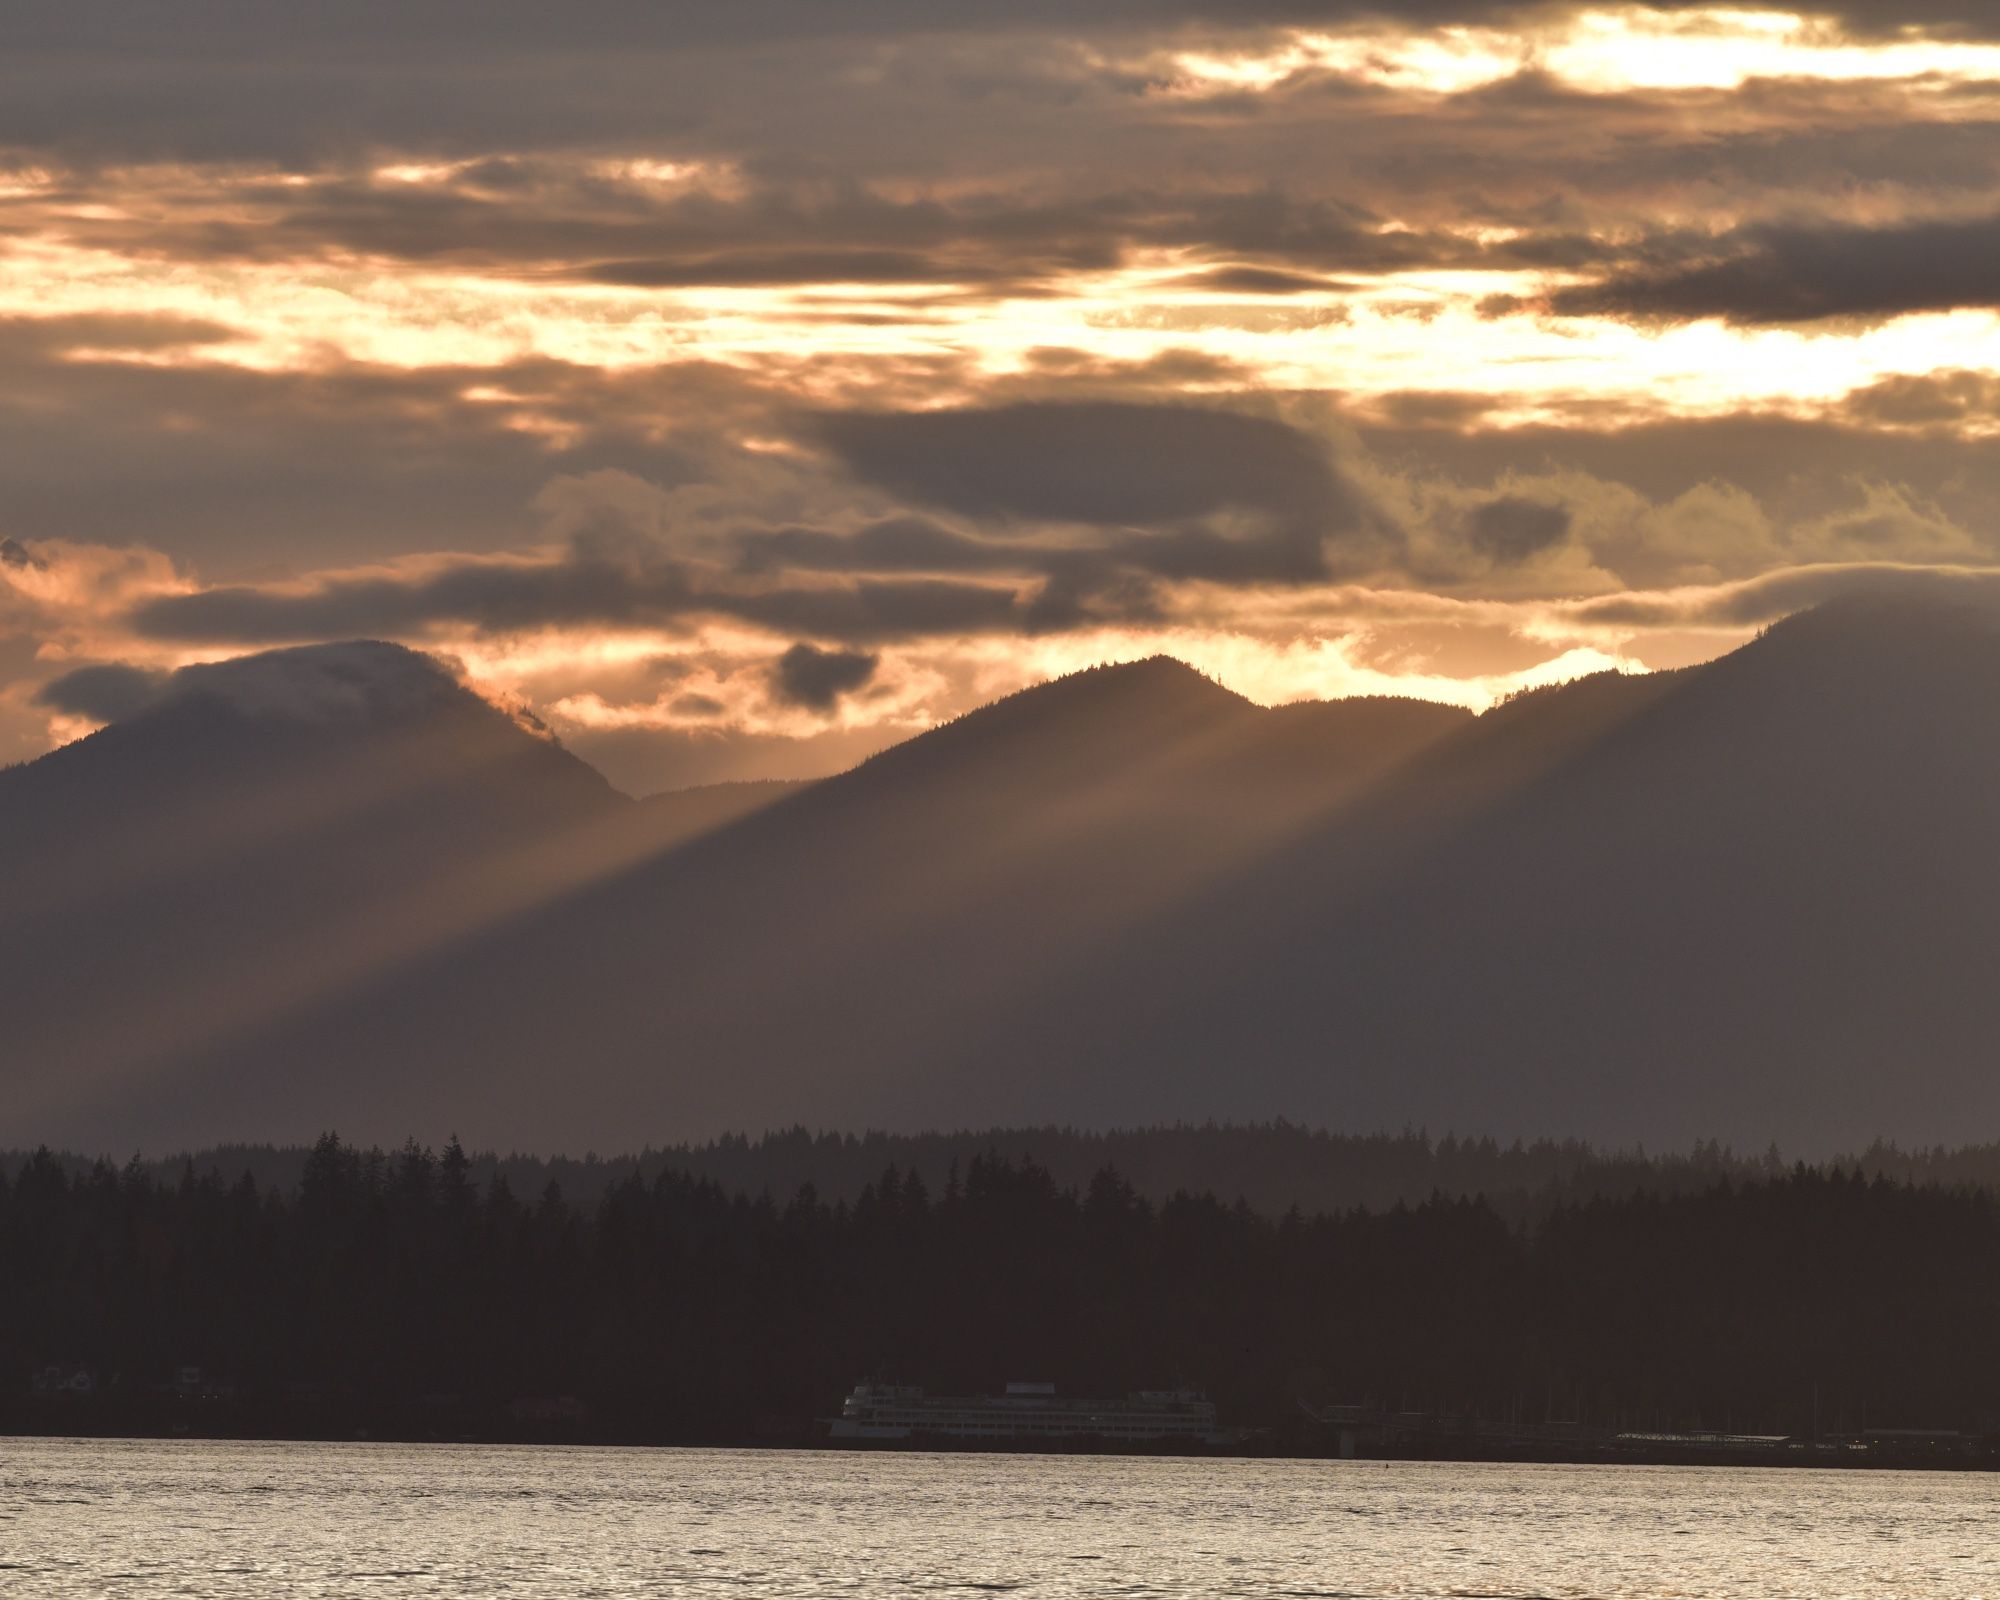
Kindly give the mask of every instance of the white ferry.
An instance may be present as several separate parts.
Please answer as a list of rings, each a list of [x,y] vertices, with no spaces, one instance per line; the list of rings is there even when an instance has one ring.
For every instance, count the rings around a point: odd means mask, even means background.
[[[836,1441],[932,1440],[995,1443],[1051,1443],[1158,1444],[1223,1445],[1231,1438],[1217,1427],[1215,1406],[1197,1390],[1140,1391],[1121,1400],[1059,1398],[1053,1383],[1013,1382],[998,1396],[951,1397],[926,1395],[922,1388],[861,1381],[845,1399],[840,1416],[830,1422],[830,1437]]]

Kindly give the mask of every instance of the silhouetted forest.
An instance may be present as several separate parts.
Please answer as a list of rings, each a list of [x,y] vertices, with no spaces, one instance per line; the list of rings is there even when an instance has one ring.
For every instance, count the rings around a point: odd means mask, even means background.
[[[656,1148],[619,1156],[552,1157],[474,1151],[466,1156],[468,1179],[481,1186],[503,1176],[516,1194],[535,1195],[553,1181],[572,1204],[594,1206],[613,1186],[670,1172],[711,1180],[730,1194],[790,1196],[809,1183],[824,1199],[853,1201],[890,1166],[935,1175],[994,1155],[1046,1168],[1059,1186],[1082,1188],[1103,1168],[1114,1167],[1139,1194],[1158,1203],[1179,1192],[1216,1194],[1275,1218],[1294,1206],[1309,1214],[1417,1203],[1434,1196],[1482,1197],[1509,1223],[1537,1220],[1562,1203],[1640,1193],[1681,1194],[1783,1174],[1794,1164],[1775,1148],[1745,1154],[1713,1140],[1674,1152],[1604,1150],[1578,1138],[1512,1141],[1422,1133],[1342,1134],[1280,1121],[1261,1124],[1210,1124],[1097,1131],[1053,1126],[916,1134],[814,1132],[801,1128]],[[2000,1144],[1906,1150],[1883,1142],[1815,1165],[1813,1170],[2000,1189]],[[296,1190],[310,1154],[309,1148],[233,1145],[139,1162],[156,1180],[177,1179],[187,1163],[200,1173],[251,1174],[260,1186]],[[94,1157],[61,1152],[57,1158],[72,1173],[88,1172]],[[0,1152],[0,1175],[17,1172],[31,1152]],[[383,1164],[390,1156],[374,1151],[366,1159]]]
[[[574,1436],[662,1440],[797,1439],[866,1373],[962,1392],[1033,1377],[1075,1392],[1115,1393],[1180,1381],[1207,1387],[1229,1422],[1298,1439],[1301,1401],[1642,1427],[1804,1432],[1875,1426],[2000,1428],[2000,1214],[1986,1191],[1803,1168],[1700,1188],[1555,1203],[1535,1223],[1511,1222],[1478,1197],[1268,1217],[1245,1202],[1183,1192],[1154,1203],[1110,1168],[1072,1186],[1033,1162],[981,1155],[935,1170],[886,1167],[851,1200],[742,1194],[673,1169],[613,1180],[591,1204],[476,1174],[460,1148],[362,1151],[327,1136],[308,1155],[295,1190],[188,1168],[166,1180],[139,1164],[74,1171],[46,1152],[25,1160],[0,1187],[0,1272],[11,1310],[0,1326],[0,1420],[15,1428]],[[31,1375],[88,1371],[95,1393],[35,1394]]]

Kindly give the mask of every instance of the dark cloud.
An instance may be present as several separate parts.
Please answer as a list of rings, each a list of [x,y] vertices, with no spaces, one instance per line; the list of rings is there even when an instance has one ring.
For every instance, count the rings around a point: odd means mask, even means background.
[[[1381,419],[1393,426],[1464,428],[1475,424],[1498,406],[1493,396],[1451,391],[1405,390],[1382,397],[1372,408]]]
[[[1181,286],[1226,292],[1281,295],[1349,289],[1354,287],[1353,283],[1265,267],[1240,265],[1218,268],[1185,276],[1176,282]]]
[[[0,537],[0,564],[24,568],[36,568],[44,564],[25,546],[11,537]]]
[[[500,631],[555,625],[670,618],[688,611],[693,593],[681,569],[669,565],[640,575],[613,563],[584,559],[555,562],[495,562],[455,559],[422,574],[331,578],[301,586],[229,585],[149,601],[133,613],[132,624],[143,637],[212,643],[274,642],[420,633],[436,623],[456,623]]]
[[[918,517],[890,518],[848,534],[798,527],[739,534],[747,570],[904,572],[1009,574],[1044,579],[1018,620],[1030,632],[1042,633],[1082,626],[1158,622],[1164,614],[1159,581],[1181,578],[1223,583],[1285,582],[1307,574],[1299,558],[1280,542],[1234,538],[1196,527],[1153,534],[1122,530],[1098,535],[1098,543],[1056,544],[1041,540],[972,538]]]
[[[172,675],[123,663],[99,663],[76,668],[42,685],[33,695],[34,704],[101,723],[111,723],[133,714],[159,698]]]
[[[801,640],[785,651],[773,669],[771,682],[775,696],[788,703],[812,710],[829,711],[841,697],[862,687],[873,677],[881,662],[878,654],[823,650]]]
[[[2000,376],[1979,371],[1957,370],[1918,375],[1895,375],[1849,394],[1842,409],[1861,422],[1903,427],[1947,426],[2000,416]]]
[[[408,575],[333,576],[305,585],[232,585],[151,600],[132,612],[129,623],[142,638],[232,644],[341,639],[361,635],[413,636],[450,624],[498,633],[557,626],[670,625],[705,616],[732,617],[782,631],[865,640],[1007,627],[1017,597],[1011,588],[980,584],[867,579],[834,585],[731,587],[695,566],[664,559],[642,564],[607,560],[577,553],[562,559],[504,561],[450,558]]]
[[[1715,483],[1733,484],[1755,499],[1777,524],[1793,524],[1833,515],[1852,504],[1854,481],[1910,485],[1936,501],[1957,524],[1977,532],[2000,529],[2000,455],[1987,440],[1942,430],[1886,429],[1869,420],[1843,416],[1815,420],[1750,409],[1707,417],[1636,416],[1617,407],[1606,412],[1602,426],[1535,424],[1504,428],[1467,428],[1451,414],[1361,427],[1360,442],[1377,460],[1397,462],[1413,473],[1469,484],[1499,484],[1524,469],[1582,473],[1624,487],[1658,505]]]
[[[740,531],[736,539],[745,571],[764,572],[789,568],[829,572],[950,572],[1039,571],[1033,553],[1014,542],[974,539],[917,516],[897,516],[874,522],[848,534],[801,526]]]
[[[1052,543],[1045,539],[970,537],[915,515],[883,519],[849,534],[804,527],[741,531],[737,537],[745,571],[1006,574],[1057,579],[1072,594],[1105,587],[1115,573],[1131,568],[1164,576],[1195,576],[1226,579],[1232,572],[1250,578],[1266,576],[1271,557],[1267,545],[1186,529],[1155,535],[1124,530],[1096,533],[1092,543]]]
[[[120,160],[214,160],[231,168],[229,203],[69,209],[51,223],[67,236],[161,257],[291,259],[352,254],[543,278],[661,288],[840,281],[1021,294],[1067,271],[1115,266],[1139,250],[1181,250],[1198,284],[1233,293],[1287,294],[1339,275],[1421,266],[1604,267],[1606,227],[1621,236],[1657,209],[1765,216],[1847,187],[1991,193],[1995,142],[1964,91],[1949,117],[1912,114],[1904,87],[1765,83],[1739,95],[1586,94],[1536,72],[1437,104],[1319,72],[1277,90],[1190,105],[1158,94],[1180,47],[1263,49],[1281,27],[1485,22],[1528,29],[1581,6],[1506,0],[1036,0],[997,8],[947,0],[752,0],[719,9],[600,0],[573,16],[469,0],[265,9],[237,0],[188,0],[169,12],[132,0],[77,7],[22,0],[0,21],[0,147],[63,157],[84,175]],[[1855,4],[1813,7],[1859,27],[1999,32],[1990,3]],[[622,151],[711,163],[729,182],[692,196],[608,177],[597,158]],[[392,153],[470,158],[448,181],[401,186],[373,181],[369,170]],[[310,185],[255,184],[257,168],[310,173]],[[1523,229],[1481,244],[1466,222]]]
[[[32,697],[35,704],[102,723],[116,722],[159,704],[194,702],[223,707],[243,715],[318,723],[391,720],[422,714],[463,696],[455,671],[436,658],[393,644],[362,639],[273,651],[168,672],[121,663],[99,663],[77,668],[41,685]]]
[[[760,148],[812,159],[814,127],[822,150],[854,141],[856,129],[830,125],[826,107],[855,92],[856,69],[865,69],[875,137],[908,138],[907,120],[931,110],[922,94],[987,109],[1027,100],[1044,120],[1062,119],[1076,98],[1135,100],[1146,85],[1145,69],[1081,68],[1077,44],[1142,45],[1167,37],[1248,36],[1290,24],[1325,26],[1390,10],[1378,0],[1165,0],[1035,0],[1000,7],[961,0],[745,0],[725,6],[662,6],[641,0],[598,0],[560,15],[523,0],[356,0],[330,7],[265,7],[243,0],[186,0],[167,13],[143,0],[102,0],[87,7],[18,0],[0,22],[0,145],[154,157],[162,154],[234,159],[399,148],[463,152],[702,143],[767,124]],[[1393,9],[1407,22],[1461,21],[1519,12],[1509,0],[1403,0]],[[1026,71],[1007,58],[1021,52],[1047,60],[1043,72]],[[1095,97],[1080,95],[1085,77],[1105,79]]]
[[[1837,224],[1756,224],[1716,239],[1710,260],[1658,269],[1642,266],[1596,282],[1559,289],[1549,298],[1549,308],[1562,315],[1681,321],[1715,318],[1738,324],[1789,324],[1845,317],[1875,319],[1911,313],[2000,307],[2000,277],[1991,264],[2000,257],[2000,215],[1971,220],[1933,221],[1875,228]]]
[[[558,17],[533,0],[350,0],[341,7],[273,10],[252,0],[185,0],[167,16],[144,0],[101,0],[86,9],[54,0],[13,0],[5,36],[10,49],[28,54],[84,52],[107,59],[148,58],[306,63],[328,60],[491,63],[517,58],[544,65],[563,53],[660,52],[944,33],[1089,35],[1143,30],[1230,29],[1319,26],[1392,18],[1414,27],[1521,21],[1583,6],[1546,0],[1022,0],[998,10],[977,0],[861,0],[833,7],[810,0],[738,0],[728,7],[661,8],[641,0],[605,0]],[[1987,0],[1807,0],[1802,11],[1885,33],[1930,27],[1976,37],[2000,32]],[[1712,0],[1657,0],[1652,9],[1664,12],[1712,9]]]
[[[387,128],[322,141],[286,183],[234,175],[226,208],[147,193],[143,206],[51,207],[42,224],[78,244],[195,261],[368,257],[533,279],[667,289],[856,283],[992,297],[1046,293],[1070,273],[1115,268],[1143,250],[1184,252],[1187,287],[1278,297],[1353,281],[1332,275],[1457,266],[1610,273],[1605,281],[1571,290],[1661,303],[1617,314],[1666,315],[1686,295],[1739,298],[1764,249],[1754,238],[1657,240],[1635,256],[1615,242],[1660,204],[1685,214],[1691,189],[1728,215],[1796,214],[1799,194],[1861,183],[1936,207],[1991,195],[2000,149],[1991,120],[1912,118],[1905,90],[1803,82],[1710,97],[1731,116],[1692,135],[1687,106],[1655,95],[1586,94],[1535,73],[1457,100],[1453,114],[1399,118],[1393,141],[1378,134],[1381,90],[1354,103],[1300,105],[1290,90],[1246,98],[1227,118],[1176,110],[1009,19],[1000,29],[1008,92],[955,62],[949,26],[899,45],[894,84],[863,98],[780,27],[766,49],[706,58],[692,49],[658,65],[684,87],[674,94],[628,58],[608,63],[588,130],[561,132],[557,95],[537,98],[531,127],[483,104],[420,137]],[[579,156],[619,147],[642,148],[716,163],[685,187],[648,182]],[[385,149],[441,147],[479,157],[425,183],[382,182],[375,169]],[[690,107],[688,127],[637,135],[614,101],[623,73],[650,112],[665,94]],[[444,105],[483,81],[479,63],[433,85]],[[1172,49],[1171,18],[1133,44]],[[839,49],[877,50],[867,31],[844,34]],[[392,72],[368,102],[411,85]],[[1902,95],[1854,110],[1856,94]],[[1729,281],[1678,283],[1692,269]],[[92,120],[73,110],[62,124],[73,131]]]
[[[1736,584],[1690,593],[1617,595],[1585,603],[1566,611],[1566,618],[1592,625],[1640,628],[1687,626],[1748,627],[1771,623],[1797,613],[1832,603],[1863,599],[1932,601],[1953,600],[1991,604],[2000,600],[2000,571],[1916,567],[1882,563],[1858,563],[1795,568],[1770,573]]]
[[[1164,618],[1159,585],[1150,574],[1122,569],[1110,562],[1077,565],[1054,571],[1028,605],[1023,620],[1029,633],[1053,633],[1088,627],[1156,623]]]
[[[1275,420],[1208,408],[1108,402],[1039,402],[928,413],[852,413],[814,419],[837,436],[837,455],[883,489],[934,503],[982,531],[907,510],[847,530],[808,522],[718,529],[714,560],[682,558],[667,545],[572,517],[561,525],[572,546],[557,558],[442,557],[405,571],[338,573],[305,583],[231,583],[148,601],[131,620],[143,637],[240,646],[373,636],[424,638],[455,627],[497,633],[555,626],[684,628],[705,617],[730,617],[785,635],[858,644],[968,632],[1038,631],[1159,621],[1169,610],[1163,586],[1183,580],[1259,586],[1320,578],[1349,551],[1388,571],[1406,557],[1353,500],[1319,440]],[[1623,483],[1657,507],[1715,481],[1740,485],[1781,528],[1823,523],[1831,530],[1818,555],[1956,559],[1894,506],[1856,509],[1852,479],[1916,486],[1929,525],[1984,529],[2000,514],[2000,465],[1985,444],[1935,432],[1748,416],[1592,429],[1466,430],[1461,407],[1416,405],[1428,422],[1364,430],[1380,467],[1493,489],[1465,515],[1457,534],[1498,566],[1522,561],[1574,534],[1571,517],[1594,517],[1590,498]],[[1632,583],[1680,582],[1728,554],[1711,543],[1689,554],[1638,527],[1598,557]],[[1536,465],[1600,480],[1558,493],[1498,487]],[[1966,404],[1977,386],[1945,385]]]
[[[1012,293],[1025,287],[1017,279],[989,267],[907,252],[857,249],[844,251],[781,251],[765,253],[739,253],[680,260],[667,259],[600,262],[580,269],[573,275],[591,283],[652,288],[727,287],[778,287],[801,284],[927,284],[992,287],[1001,280]]]
[[[700,609],[737,617],[780,631],[856,640],[889,639],[1005,629],[1017,624],[1017,593],[1012,587],[939,581],[862,580],[846,587],[782,587],[746,595],[704,595]]]
[[[1475,505],[1465,517],[1465,538],[1473,548],[1503,566],[1521,562],[1565,540],[1571,528],[1571,512],[1563,506],[1517,496],[1503,496]]]
[[[1506,265],[1534,247],[1526,238],[1484,246],[1452,232],[1395,224],[1353,199],[1266,187],[1249,193],[1226,181],[1151,183],[1144,168],[1121,174],[1083,170],[1067,181],[1026,189],[990,178],[934,195],[874,183],[865,168],[834,184],[769,162],[722,187],[664,188],[641,178],[605,177],[572,159],[538,157],[476,163],[423,183],[383,182],[372,169],[321,171],[293,182],[233,188],[226,220],[202,206],[149,205],[144,215],[57,206],[41,223],[77,245],[198,261],[282,261],[354,254],[527,278],[646,288],[781,287],[833,283],[924,287],[990,296],[1038,295],[1066,274],[1112,270],[1140,249],[1251,257],[1183,280],[1223,291],[1273,293],[1344,287],[1328,271],[1368,272],[1415,266]]]
[[[528,506],[551,477],[610,468],[668,487],[704,477],[734,451],[727,434],[770,408],[753,377],[695,361],[618,374],[552,361],[408,370],[340,362],[306,371],[259,371],[222,363],[181,366],[118,360],[73,361],[29,345],[0,323],[0,477],[8,486],[6,521],[16,537],[123,544],[136,538],[212,572],[333,567],[425,549],[489,550],[522,544],[537,531]],[[470,401],[465,392],[483,387],[513,398]]]
[[[829,414],[818,419],[818,434],[850,472],[911,499],[981,519],[1003,535],[1036,524],[1086,524],[1115,530],[1091,551],[1024,551],[1044,572],[1073,574],[1078,566],[1124,566],[1165,577],[1237,582],[1308,581],[1328,574],[1330,546],[1344,565],[1379,557],[1383,527],[1341,477],[1326,446],[1301,430],[1274,419],[1205,407],[1104,401],[1035,401],[1008,405],[911,412]]]
[[[60,223],[69,236],[102,246],[138,246],[204,260],[287,260],[301,255],[356,252],[415,263],[451,262],[486,272],[643,288],[766,287],[822,283],[982,287],[992,292],[1030,292],[1038,275],[1116,266],[1129,241],[1199,229],[1179,200],[1139,192],[1035,198],[1006,187],[966,192],[950,200],[881,192],[864,171],[837,183],[789,175],[778,165],[731,178],[720,190],[703,182],[667,187],[637,176],[609,176],[569,158],[521,157],[472,164],[423,183],[382,182],[372,169],[315,173],[308,182],[256,186],[233,195],[237,216],[224,223],[198,212],[183,223],[172,211],[129,224],[113,218]],[[1362,249],[1368,230],[1346,223]]]
[[[462,701],[465,693],[454,670],[438,658],[395,644],[365,638],[269,652],[178,669],[162,688],[161,701],[198,700],[250,716],[320,724],[386,722],[420,717]]]
[[[539,339],[542,315],[592,327],[563,350],[601,349],[608,318],[632,318],[631,355],[680,331],[716,360],[598,368],[545,358],[401,369],[346,360],[335,343],[236,365],[219,322],[107,314],[0,320],[0,478],[8,482],[6,571],[46,539],[145,544],[208,587],[149,602],[134,620],[150,637],[221,645],[603,625],[679,631],[714,616],[856,652],[919,635],[1147,624],[1209,604],[1176,584],[1271,585],[1390,573],[1520,593],[1535,555],[1568,541],[1623,584],[1705,582],[1808,558],[1981,559],[1935,530],[2000,528],[2000,466],[1978,426],[1998,411],[1990,379],[1970,372],[1884,380],[1813,421],[1754,413],[1677,423],[1669,399],[1634,394],[1567,428],[1491,421],[1561,387],[1560,367],[1521,364],[1522,395],[1388,394],[1339,411],[1337,395],[1270,394],[1266,330],[1292,335],[1337,313],[1286,301],[1405,269],[1530,269],[1584,277],[1555,301],[1569,313],[1780,324],[1994,302],[1992,192],[2000,177],[2000,127],[1975,84],[1793,80],[1717,90],[1589,92],[1540,70],[1448,97],[1313,68],[1261,93],[1180,95],[1176,52],[1270,49],[1286,26],[1499,24],[1528,31],[1577,6],[1481,0],[852,0],[756,0],[710,8],[609,0],[563,15],[524,0],[362,0],[338,7],[21,0],[0,21],[0,150],[33,181],[0,187],[0,229],[156,270],[251,262],[253,287],[337,264],[383,285],[481,278],[497,290],[453,301],[467,351]],[[1118,288],[1106,347],[1161,352],[1144,363],[1054,347],[991,364],[967,321],[1003,297],[1060,293],[1070,275],[1144,266]],[[652,524],[584,536],[541,503],[545,484],[622,473],[656,493]],[[574,287],[786,289],[795,347],[728,345],[776,297],[744,296],[715,324],[675,296]],[[1932,22],[2000,34],[1990,2],[1857,0],[1823,12],[1884,33]],[[1408,319],[1452,297],[1377,296]],[[1860,227],[1857,216],[1949,219]],[[1676,522],[1672,499],[1714,493]],[[1883,491],[1855,512],[1852,479]],[[1662,217],[1731,219],[1721,233]],[[880,293],[810,293],[837,281]]]
[[[925,502],[974,516],[1108,525],[1172,523],[1232,509],[1320,522],[1330,534],[1354,524],[1358,513],[1325,448],[1298,429],[1274,420],[1219,409],[1097,401],[1055,401],[917,412],[828,414],[819,419],[818,434],[855,475]]]
[[[1800,7],[1804,12],[1835,18],[1858,30],[1894,37],[1916,30],[1934,30],[1950,38],[2000,38],[2000,20],[1988,0],[1816,0]],[[1684,4],[1695,5],[1699,0],[1684,0]]]
[[[87,313],[36,317],[0,316],[0,346],[15,354],[64,356],[80,351],[104,351],[158,353],[229,342],[239,338],[237,330],[211,320],[164,315],[104,313]]]
[[[1369,15],[1384,10],[1381,0],[1255,0],[1243,5],[1224,0],[1026,0],[997,12],[972,0],[867,0],[830,8],[810,0],[740,0],[727,8],[660,9],[641,0],[602,0],[562,20],[530,0],[354,0],[334,10],[276,14],[252,0],[187,0],[170,22],[142,0],[101,0],[86,18],[58,0],[18,0],[10,10],[8,40],[17,49],[86,50],[113,58],[163,53],[178,45],[184,54],[231,61],[286,53],[307,61],[337,49],[371,58],[438,55],[474,62],[561,50],[659,50],[924,33],[943,30],[1006,33],[1073,27],[1077,32],[1225,20],[1251,27]],[[1399,13],[1432,21],[1462,21],[1524,10],[1518,0],[1399,0]]]

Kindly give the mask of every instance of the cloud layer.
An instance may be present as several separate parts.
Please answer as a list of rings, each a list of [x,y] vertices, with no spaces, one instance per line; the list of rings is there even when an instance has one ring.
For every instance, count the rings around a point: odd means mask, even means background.
[[[1380,4],[752,0],[713,8],[426,1],[289,11],[232,0],[80,7],[23,0],[0,35],[0,757],[19,760],[144,702],[171,672],[274,646],[381,637],[447,653],[639,785],[820,770],[1052,670],[1171,648],[1258,697],[1401,690],[1472,704],[1573,669],[1670,665],[1723,649],[1780,609],[1865,584],[1983,580],[2000,526],[2000,307],[1989,263],[2000,243],[2000,21],[1975,0],[1838,0],[1777,10],[1462,0]]]

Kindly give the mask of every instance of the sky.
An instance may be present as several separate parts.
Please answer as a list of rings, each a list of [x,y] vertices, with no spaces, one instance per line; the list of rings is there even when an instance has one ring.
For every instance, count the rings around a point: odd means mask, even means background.
[[[1259,702],[1393,692],[1482,707],[1514,689],[1600,670],[1666,668],[1714,657],[1790,611],[1856,587],[1936,582],[1995,567],[2000,501],[2000,7],[1989,0],[1850,0],[1815,10],[1322,0],[733,0],[727,5],[374,0],[301,8],[253,0],[9,0],[0,37],[0,761],[25,760],[138,706],[168,668],[309,641],[379,637],[438,652],[482,692],[528,709],[632,793],[733,778],[818,775],[1017,687],[1096,662],[1172,653]]]

